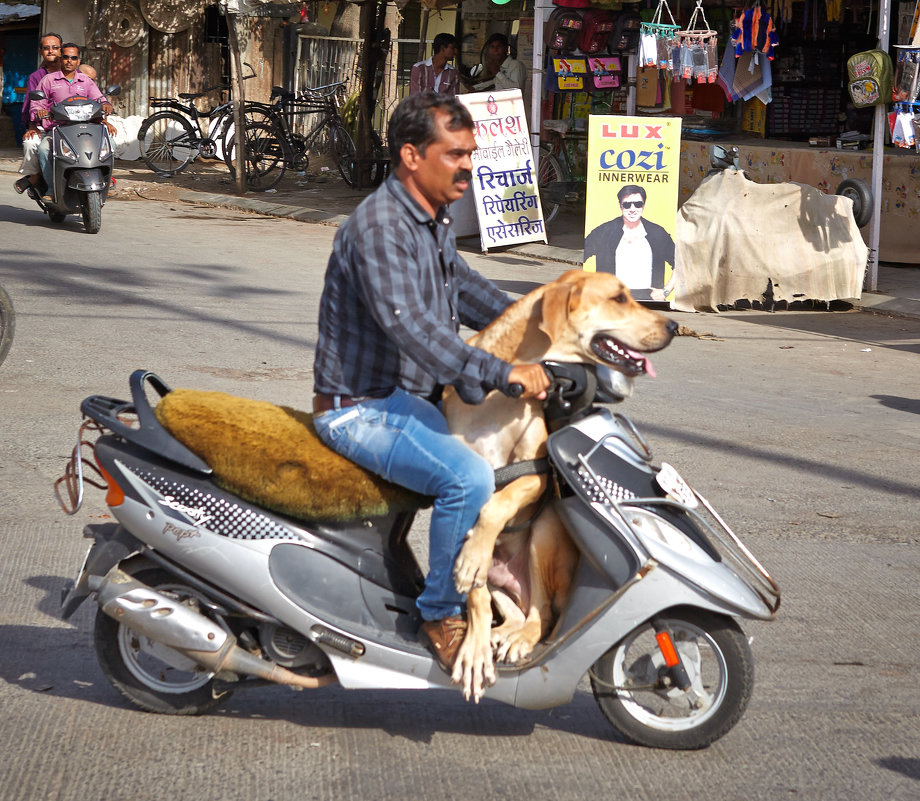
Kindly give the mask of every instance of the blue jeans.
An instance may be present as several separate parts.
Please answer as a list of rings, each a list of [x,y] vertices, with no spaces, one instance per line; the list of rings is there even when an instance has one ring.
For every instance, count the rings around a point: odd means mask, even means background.
[[[494,472],[488,462],[451,434],[442,413],[430,402],[398,389],[386,398],[372,399],[352,407],[331,410],[314,417],[314,425],[319,436],[330,448],[383,478],[422,494],[435,497],[429,530],[429,573],[417,604],[424,620],[437,620],[461,613],[465,599],[455,588],[452,574],[454,562],[468,532],[475,524],[481,508],[494,492]]]

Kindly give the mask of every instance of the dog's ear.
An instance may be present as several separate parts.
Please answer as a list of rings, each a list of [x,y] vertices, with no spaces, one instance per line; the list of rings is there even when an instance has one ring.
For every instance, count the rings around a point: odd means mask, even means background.
[[[547,286],[541,301],[540,329],[550,337],[551,341],[556,341],[561,334],[562,328],[566,323],[571,305],[572,296],[576,293],[580,293],[580,287],[570,283],[556,282]]]

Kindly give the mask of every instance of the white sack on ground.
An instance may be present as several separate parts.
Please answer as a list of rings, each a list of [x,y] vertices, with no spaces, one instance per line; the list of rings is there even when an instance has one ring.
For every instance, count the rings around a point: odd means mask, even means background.
[[[730,169],[708,176],[679,210],[676,231],[675,297],[671,308],[683,311],[714,311],[742,299],[761,301],[769,278],[772,284],[775,301],[859,299],[869,252],[854,221],[851,199],[823,193],[814,187],[795,183],[759,184],[748,180],[740,170]]]
[[[109,115],[107,119],[115,128],[116,132],[113,138],[116,150],[115,157],[120,160],[136,160],[141,158],[137,135],[144,118],[137,115],[122,117],[115,115]]]

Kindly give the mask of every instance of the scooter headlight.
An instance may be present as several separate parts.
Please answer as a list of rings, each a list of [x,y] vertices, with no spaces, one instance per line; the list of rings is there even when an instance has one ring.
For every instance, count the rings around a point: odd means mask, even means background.
[[[90,103],[67,105],[63,108],[64,112],[69,120],[75,122],[84,122],[89,121],[92,117],[95,109],[95,105]]]
[[[59,144],[59,149],[60,155],[69,160],[73,161],[77,161],[77,156],[74,150],[63,134],[58,140]]]
[[[104,132],[103,135],[99,153],[99,160],[102,161],[107,159],[111,156],[112,152],[111,140],[107,132]]]
[[[692,557],[699,557],[703,552],[686,536],[679,530],[658,516],[644,509],[630,508],[624,510],[629,523],[645,538],[650,539],[665,546],[672,551],[683,556]]]

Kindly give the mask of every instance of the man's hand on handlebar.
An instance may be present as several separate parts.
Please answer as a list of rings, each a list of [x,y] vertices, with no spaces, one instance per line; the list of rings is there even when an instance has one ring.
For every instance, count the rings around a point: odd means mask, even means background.
[[[513,366],[508,379],[508,384],[513,387],[516,383],[523,388],[523,392],[514,396],[525,398],[545,399],[547,395],[546,391],[550,384],[550,380],[544,368],[539,364],[519,364]]]

